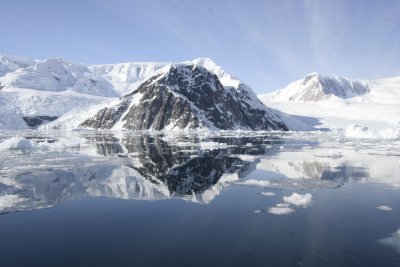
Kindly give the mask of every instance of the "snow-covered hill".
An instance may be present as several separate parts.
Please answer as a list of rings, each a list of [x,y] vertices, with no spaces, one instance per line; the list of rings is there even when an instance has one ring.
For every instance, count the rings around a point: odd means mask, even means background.
[[[41,60],[34,60],[12,56],[8,56],[0,55],[0,82],[1,86],[0,97],[0,129],[27,129],[28,126],[25,121],[41,121],[38,117],[59,117],[72,110],[84,110],[93,105],[107,102],[111,99],[119,96],[111,84],[106,78],[92,73],[86,65],[77,63],[69,62],[61,58]]]
[[[296,116],[302,121],[318,128],[339,129],[347,129],[349,135],[358,135],[357,132],[361,135],[368,136],[379,135],[377,136],[396,138],[399,132],[400,122],[400,77],[368,81],[360,81],[334,76],[328,76],[312,73],[301,80],[291,83],[285,88],[272,93],[264,94],[258,96],[261,101],[268,106]],[[383,130],[386,134],[380,134]]]

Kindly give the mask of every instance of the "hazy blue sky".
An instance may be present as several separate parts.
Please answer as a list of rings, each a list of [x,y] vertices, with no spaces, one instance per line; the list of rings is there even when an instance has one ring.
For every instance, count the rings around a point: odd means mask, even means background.
[[[335,74],[356,78],[370,79],[400,75],[400,0],[338,0],[324,1],[278,0],[274,1],[194,0],[149,0],[133,1],[111,0],[64,0],[0,0],[0,53],[10,54],[35,58],[62,57],[75,61],[89,63],[112,63],[134,61],[180,61],[201,57],[210,57],[227,71],[248,83],[258,93],[274,90],[313,71],[328,74]]]

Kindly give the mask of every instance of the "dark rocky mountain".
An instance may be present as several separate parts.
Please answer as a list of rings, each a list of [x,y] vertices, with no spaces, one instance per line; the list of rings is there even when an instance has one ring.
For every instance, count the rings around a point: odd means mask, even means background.
[[[119,102],[101,109],[92,117],[84,121],[80,126],[84,127],[104,129],[157,130],[188,129],[202,128],[228,130],[242,129],[253,130],[289,130],[283,122],[275,113],[262,104],[251,90],[245,86],[233,87],[224,87],[217,76],[204,68],[194,64],[181,64],[179,65],[169,65],[156,72],[153,76],[142,83],[137,89],[121,98]]]

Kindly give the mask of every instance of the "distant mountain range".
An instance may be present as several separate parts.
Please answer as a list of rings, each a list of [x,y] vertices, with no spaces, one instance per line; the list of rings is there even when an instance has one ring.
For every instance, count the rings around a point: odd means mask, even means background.
[[[0,129],[26,129],[39,127],[60,128],[83,128],[146,130],[191,130],[196,129],[227,130],[305,130],[326,128],[331,129],[344,128],[353,123],[374,127],[398,127],[400,123],[400,77],[371,81],[364,81],[312,73],[280,90],[268,94],[256,95],[249,86],[227,73],[210,59],[202,58],[180,63],[161,62],[136,62],[115,64],[89,65],[67,61],[61,58],[38,60],[34,60],[12,56],[0,55]]]
[[[0,56],[0,82],[4,87],[0,95],[0,103],[4,104],[0,124],[0,128],[24,129],[27,123],[34,127],[50,118],[56,118],[67,114],[80,127],[108,129],[156,130],[187,129],[203,128],[217,130],[289,130],[279,115],[262,104],[249,86],[229,75],[209,59],[197,59],[192,61],[179,63],[132,63],[88,66],[83,64],[70,62],[63,59],[32,60],[9,56]],[[65,124],[66,120],[57,121],[56,126],[60,122]]]
[[[385,79],[367,81],[357,80],[335,76],[322,75],[315,73],[311,73],[303,79],[291,83],[286,87],[271,93],[258,95],[259,99],[268,106],[295,116],[298,119],[308,124],[318,128],[339,129],[344,129],[350,125],[356,124],[375,129],[395,129],[396,135],[400,132],[400,77],[389,78]]]

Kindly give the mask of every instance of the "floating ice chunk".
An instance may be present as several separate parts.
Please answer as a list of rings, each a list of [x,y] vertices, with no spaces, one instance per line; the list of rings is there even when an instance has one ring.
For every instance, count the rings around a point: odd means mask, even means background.
[[[379,240],[379,241],[381,244],[395,248],[398,253],[400,253],[400,229],[397,230],[397,231],[392,234],[392,236],[385,238]]]
[[[272,207],[267,210],[269,214],[270,213],[276,215],[283,215],[290,214],[295,212],[295,210],[288,207]]]
[[[14,137],[7,139],[0,143],[0,151],[11,150],[29,150],[36,147],[36,142],[27,139],[23,137]]]
[[[254,209],[254,213],[261,213],[261,210],[259,209],[255,210]]]
[[[391,210],[393,209],[388,206],[383,205],[376,207],[376,208],[383,211],[393,211]]]
[[[276,194],[273,192],[261,192],[262,195],[267,196],[273,196]]]
[[[381,129],[375,129],[361,126],[356,124],[352,124],[352,125],[347,126],[344,133],[345,137],[351,139],[380,139],[389,140],[400,139],[400,127],[387,128]]]
[[[260,180],[250,179],[245,181],[242,183],[248,185],[252,186],[265,187],[270,185],[270,182],[267,180]]]
[[[310,203],[312,199],[312,195],[308,193],[307,193],[303,195],[296,193],[294,193],[290,196],[284,196],[283,199],[285,202],[293,205],[300,206],[306,206]]]

